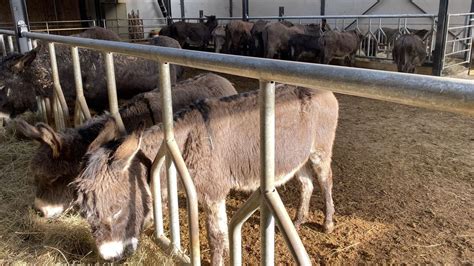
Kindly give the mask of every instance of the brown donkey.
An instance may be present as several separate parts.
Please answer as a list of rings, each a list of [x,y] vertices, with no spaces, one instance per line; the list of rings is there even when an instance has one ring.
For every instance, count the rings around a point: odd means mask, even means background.
[[[259,142],[259,108],[257,91],[228,97],[204,100],[195,103],[188,109],[175,113],[175,137],[195,184],[199,200],[206,214],[208,234],[213,266],[223,264],[223,258],[228,249],[227,221],[225,199],[231,190],[252,191],[260,186]],[[105,129],[85,155],[83,171],[75,183],[78,193],[78,205],[90,224],[101,256],[106,259],[120,259],[126,250],[135,249],[140,230],[151,212],[151,195],[146,185],[147,171],[146,167],[154,158],[163,139],[163,129],[161,125],[154,126],[143,132],[137,131],[124,139],[107,142],[113,135],[106,132],[116,132],[112,125],[112,129]],[[296,219],[297,226],[305,221],[309,208],[310,199],[313,189],[313,179],[316,174],[324,196],[326,206],[324,228],[328,233],[334,228],[333,217],[331,158],[338,116],[338,103],[332,92],[283,85],[277,87],[276,93],[275,180],[277,185],[283,184],[296,175],[302,186],[301,200]]]
[[[51,218],[59,215],[70,206],[75,197],[73,189],[69,185],[80,172],[80,162],[89,145],[97,136],[111,116],[106,114],[90,121],[78,128],[68,129],[63,132],[57,132],[43,122],[33,126],[22,120],[14,119],[14,125],[18,131],[27,137],[39,141],[40,145],[30,164],[34,176],[36,189],[35,207],[44,217]],[[237,94],[236,90],[228,80],[215,74],[208,73],[180,82],[172,88],[173,108],[179,109],[191,103],[195,100],[211,97],[227,96]],[[135,96],[130,103],[122,107],[120,112],[126,128],[130,132],[137,128],[140,121],[145,121],[145,125],[149,126],[161,122],[161,112],[160,95],[158,91],[152,91]]]

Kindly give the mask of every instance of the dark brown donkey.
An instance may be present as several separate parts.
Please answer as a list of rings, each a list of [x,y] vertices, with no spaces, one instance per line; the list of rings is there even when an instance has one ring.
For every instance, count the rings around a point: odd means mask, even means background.
[[[71,206],[75,193],[69,185],[80,172],[80,162],[90,143],[95,139],[106,123],[111,118],[108,114],[95,118],[79,128],[69,129],[63,132],[57,132],[47,125],[42,123],[33,126],[22,120],[15,120],[14,124],[19,131],[29,138],[39,141],[40,145],[30,164],[34,176],[36,188],[36,195],[34,206],[46,217],[50,218],[58,215]],[[208,73],[181,82],[173,87],[173,107],[177,110],[189,104],[195,100],[210,97],[216,97],[233,95],[237,93],[235,89],[227,79],[214,74]],[[146,127],[161,122],[161,114],[160,93],[153,91],[136,96],[129,104],[122,107],[120,112],[127,130],[132,131],[137,127],[140,121],[145,121]]]
[[[218,99],[209,99],[197,102],[189,108],[175,114],[175,137],[195,184],[199,200],[207,216],[207,229],[213,265],[223,264],[223,258],[228,249],[228,235],[225,199],[231,190],[250,191],[257,189],[260,184],[260,167],[259,158],[260,142],[258,92],[251,92]],[[143,132],[137,131],[124,139],[107,142],[108,132],[115,132],[114,128],[104,131],[85,156],[83,171],[75,183],[78,193],[78,203],[82,212],[91,225],[93,235],[101,255],[104,259],[117,259],[123,256],[125,251],[136,248],[140,231],[151,211],[151,195],[146,184],[147,176],[146,164],[142,164],[144,154],[149,160],[153,160],[163,139],[163,130],[160,124]],[[276,90],[276,110],[275,177],[276,185],[284,184],[295,175],[302,185],[301,200],[296,219],[296,225],[303,223],[307,217],[311,195],[313,190],[313,180],[316,175],[323,193],[326,205],[324,228],[327,233],[334,229],[333,216],[331,157],[338,116],[338,103],[332,92],[281,85]],[[99,147],[100,142],[105,143]]]

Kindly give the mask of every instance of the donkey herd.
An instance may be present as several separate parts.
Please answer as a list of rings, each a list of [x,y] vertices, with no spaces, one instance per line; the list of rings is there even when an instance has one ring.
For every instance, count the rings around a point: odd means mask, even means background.
[[[183,49],[192,46],[203,49],[213,40],[215,52],[235,54],[269,58],[277,58],[291,60],[314,62],[329,64],[334,57],[344,58],[348,66],[353,66],[356,53],[360,50],[370,56],[374,56],[383,48],[392,47],[393,60],[397,65],[398,71],[413,73],[416,67],[423,64],[427,55],[425,42],[430,32],[425,29],[408,29],[409,33],[401,34],[400,29],[382,28],[385,35],[377,44],[374,37],[364,36],[358,29],[343,31],[332,30],[323,18],[322,24],[294,24],[288,21],[282,21],[272,22],[261,20],[254,22],[235,20],[225,25],[218,25],[215,16],[208,16],[206,22],[196,23],[177,22],[163,28],[158,34],[178,40]]]
[[[106,260],[121,260],[136,249],[141,233],[153,219],[149,171],[163,137],[157,65],[155,61],[120,55],[115,56],[116,83],[118,96],[127,102],[119,108],[128,134],[122,135],[111,115],[103,111],[107,109],[106,79],[103,54],[92,50],[80,49],[84,93],[89,106],[99,114],[81,126],[58,132],[45,123],[30,124],[16,116],[27,111],[36,111],[36,96],[52,97],[53,91],[48,48],[40,42],[38,47],[23,55],[13,53],[0,61],[0,112],[20,137],[35,140],[40,144],[30,164],[36,189],[34,208],[45,218],[54,218],[70,210],[79,211],[88,222],[100,256]],[[195,184],[200,205],[206,215],[206,224],[213,265],[222,265],[228,254],[229,245],[225,199],[231,190],[252,191],[259,187],[259,101],[257,92],[237,93],[231,82],[217,74],[207,73],[183,80],[183,67],[171,66],[175,138]],[[301,185],[300,203],[295,220],[296,227],[307,220],[313,184],[316,180],[321,188],[325,204],[324,230],[329,233],[334,229],[333,214],[331,156],[338,118],[338,102],[332,92],[278,84],[276,88],[275,180],[277,185],[284,184],[294,176]],[[192,46],[205,47],[213,37],[217,47],[220,42],[226,52],[271,57],[297,56],[311,48],[324,63],[329,63],[333,57],[352,57],[362,41],[358,31],[333,32],[325,25],[294,25],[284,22],[269,23],[261,21],[254,23],[235,21],[222,28],[218,27],[214,17],[209,17],[206,23],[191,23],[177,22],[163,29],[158,37],[153,38],[149,44],[177,48]],[[57,44],[56,50],[61,84],[69,110],[74,110],[75,98],[74,78],[69,47]],[[395,42],[395,49],[400,48],[394,55],[401,63],[400,71],[412,72],[414,62],[407,60],[407,54],[417,53],[419,37],[405,35]],[[75,36],[116,41],[121,40],[114,32],[100,28],[93,28]],[[223,43],[218,41],[218,36],[225,36]],[[161,201],[168,200],[164,190]]]

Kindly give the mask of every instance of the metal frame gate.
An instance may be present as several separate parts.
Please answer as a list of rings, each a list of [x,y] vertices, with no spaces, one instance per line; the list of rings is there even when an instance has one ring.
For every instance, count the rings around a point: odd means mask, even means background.
[[[447,33],[451,32],[453,36],[452,39],[449,39],[450,34],[446,34],[445,43],[445,48],[443,52],[443,58],[442,60],[443,64],[442,69],[443,71],[458,65],[468,65],[469,70],[470,72],[470,68],[474,35],[474,13],[461,13],[457,14],[447,14]],[[460,26],[458,25],[453,25],[453,18],[464,18],[464,24]]]

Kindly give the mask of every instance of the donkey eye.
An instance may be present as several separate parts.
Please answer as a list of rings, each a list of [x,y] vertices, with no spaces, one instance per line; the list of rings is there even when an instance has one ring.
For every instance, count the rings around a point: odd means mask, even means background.
[[[118,217],[120,217],[121,212],[122,214],[122,209],[121,209],[113,215],[112,218],[114,220],[118,219]]]

